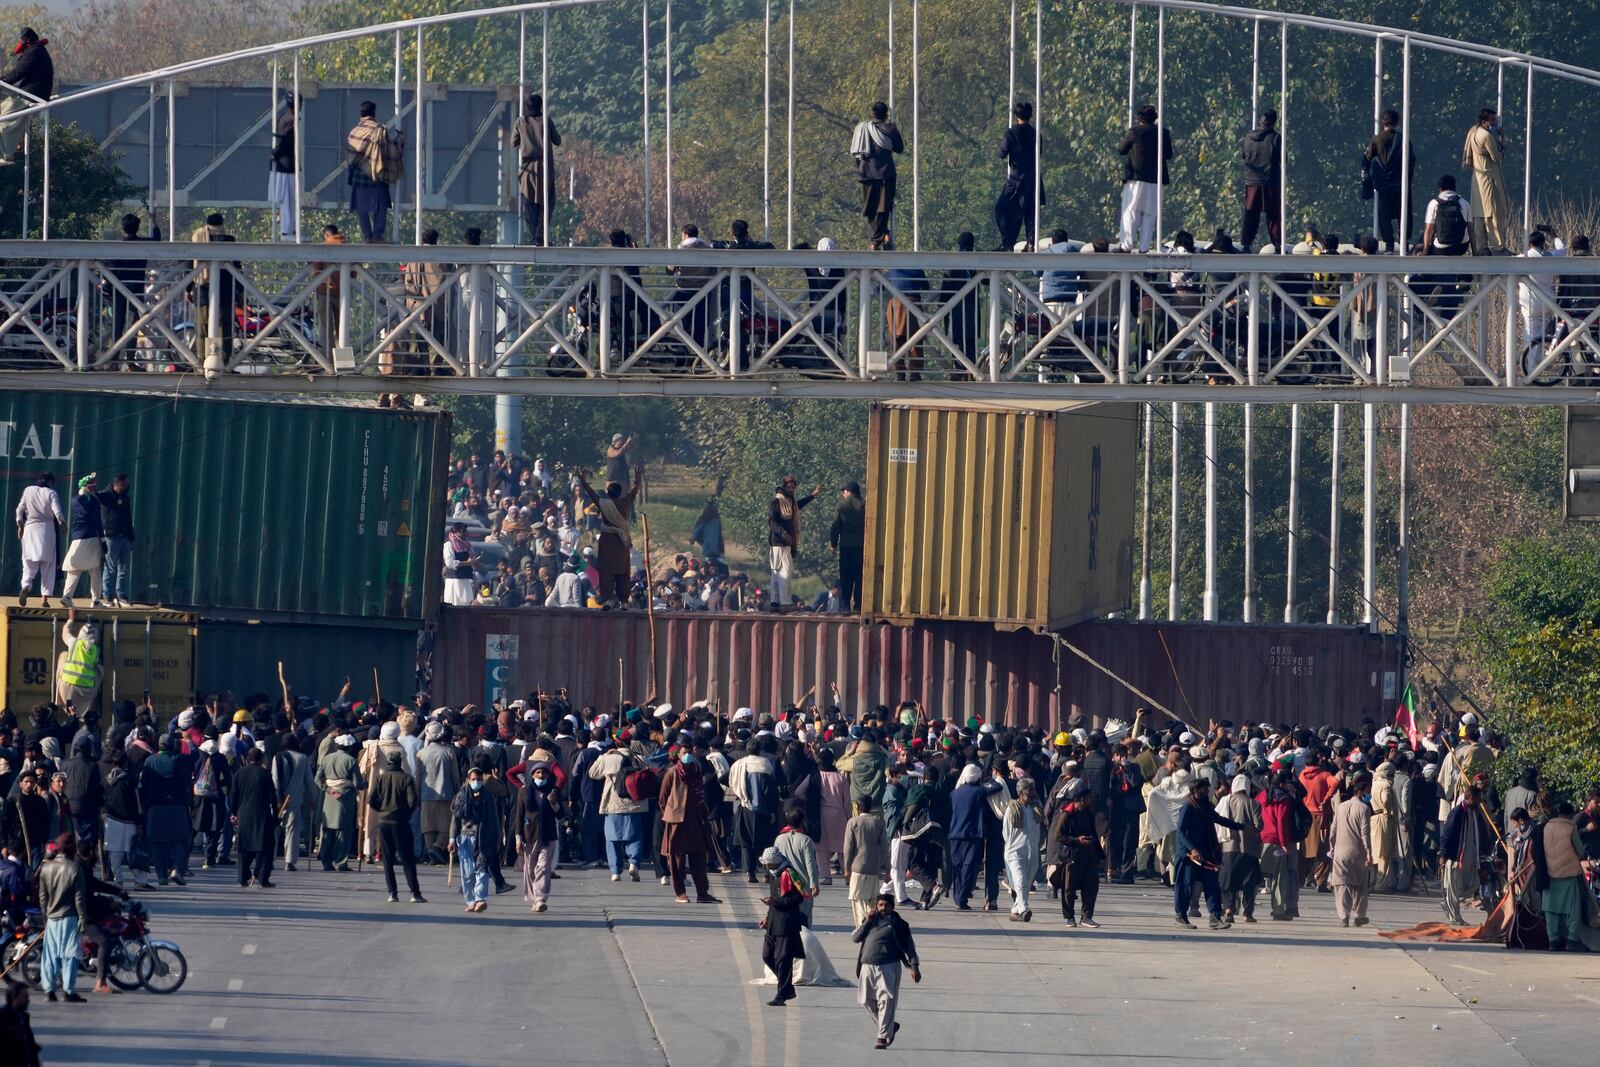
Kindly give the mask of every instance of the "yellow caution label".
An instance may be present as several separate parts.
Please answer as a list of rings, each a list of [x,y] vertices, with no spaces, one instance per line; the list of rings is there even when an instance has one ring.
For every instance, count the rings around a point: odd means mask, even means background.
[[[408,523],[403,520],[398,525],[396,529],[396,535],[402,537],[409,537],[413,534]]]

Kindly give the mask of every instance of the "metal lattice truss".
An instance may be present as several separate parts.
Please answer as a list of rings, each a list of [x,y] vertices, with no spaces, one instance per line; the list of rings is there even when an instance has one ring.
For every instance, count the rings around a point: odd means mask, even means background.
[[[0,371],[13,383],[102,386],[107,373],[194,374],[210,388],[369,392],[656,392],[692,395],[983,396],[1272,400],[1313,399],[1512,403],[1591,400],[1588,390],[1549,391],[1545,385],[1600,386],[1600,259],[1062,254],[952,254],[690,250],[426,248],[256,245],[193,244],[53,243],[54,258],[39,258],[36,243],[0,244]]]

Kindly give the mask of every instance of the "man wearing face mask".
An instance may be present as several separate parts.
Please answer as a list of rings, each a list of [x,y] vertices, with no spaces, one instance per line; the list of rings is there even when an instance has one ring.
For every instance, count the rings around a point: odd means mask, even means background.
[[[465,910],[470,913],[486,911],[490,877],[482,841],[486,825],[493,819],[487,808],[494,802],[483,791],[483,770],[475,765],[467,771],[466,782],[451,803],[451,820],[448,849],[459,858],[462,890],[466,903]]]
[[[534,762],[529,767],[527,783],[518,798],[520,813],[515,816],[518,829],[517,845],[523,876],[524,898],[531,903],[531,912],[546,912],[552,874],[557,862],[560,823],[563,807],[551,765],[546,762]]]
[[[685,871],[693,878],[697,903],[720,903],[719,899],[710,894],[706,871],[706,853],[711,836],[710,815],[706,797],[703,766],[691,750],[685,747],[677,750],[675,763],[662,775],[659,797],[660,814],[663,826],[661,852],[667,861],[676,901],[681,904],[689,903],[685,881]]]

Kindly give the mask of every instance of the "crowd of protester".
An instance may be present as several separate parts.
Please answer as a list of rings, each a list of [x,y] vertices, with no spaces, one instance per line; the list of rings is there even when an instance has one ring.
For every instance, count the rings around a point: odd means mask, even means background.
[[[859,611],[865,516],[859,484],[844,485],[827,538],[837,561],[837,576],[807,605],[792,592],[800,530],[798,512],[820,495],[822,486],[803,496],[790,476],[775,488],[768,524],[770,579],[764,586],[728,566],[718,497],[709,497],[690,535],[699,553],[663,552],[658,541],[648,562],[633,509],[644,487],[644,468],[632,462],[633,439],[619,433],[606,446],[601,490],[589,482],[589,472],[497,450],[490,456],[475,451],[451,461],[447,479],[447,527],[442,559],[445,602],[453,606],[613,608],[725,612],[782,610]]]

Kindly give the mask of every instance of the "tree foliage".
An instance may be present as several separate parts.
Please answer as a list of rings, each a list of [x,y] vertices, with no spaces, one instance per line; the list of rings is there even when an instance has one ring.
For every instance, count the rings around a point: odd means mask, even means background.
[[[122,200],[142,191],[126,181],[115,156],[102,150],[97,140],[81,131],[76,125],[51,124],[52,183],[50,205],[50,236],[54,239],[90,239],[104,236]],[[22,231],[24,167],[19,164],[0,169],[0,232],[19,235]],[[31,181],[28,237],[39,237],[42,224],[43,139],[40,125],[35,122],[29,148]]]

